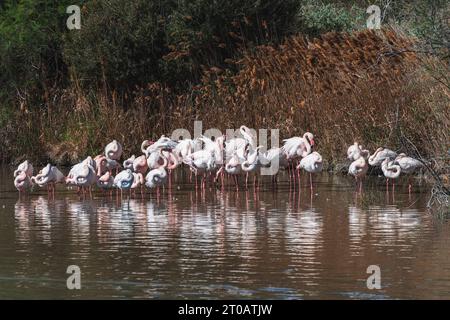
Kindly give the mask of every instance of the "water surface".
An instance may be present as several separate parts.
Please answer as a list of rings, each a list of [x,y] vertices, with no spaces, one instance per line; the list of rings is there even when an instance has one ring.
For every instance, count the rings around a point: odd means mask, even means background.
[[[426,187],[417,187],[408,195],[406,186],[397,186],[394,193],[387,194],[383,179],[369,178],[362,195],[356,194],[353,182],[349,177],[324,174],[315,178],[315,185],[312,194],[306,180],[300,189],[282,181],[274,191],[269,183],[258,192],[242,189],[238,193],[232,188],[226,190],[210,189],[203,193],[195,190],[186,177],[177,176],[171,190],[166,189],[158,198],[154,193],[123,200],[96,193],[93,199],[82,199],[72,190],[60,187],[54,199],[48,196],[45,190],[38,190],[20,200],[12,184],[11,171],[4,168],[0,173],[0,298],[161,298],[327,299],[398,299],[450,299],[450,222],[429,214],[426,208],[429,193]],[[82,290],[68,290],[66,286],[66,269],[70,264],[81,267]],[[381,290],[369,290],[366,285],[368,265],[378,265],[381,269]]]

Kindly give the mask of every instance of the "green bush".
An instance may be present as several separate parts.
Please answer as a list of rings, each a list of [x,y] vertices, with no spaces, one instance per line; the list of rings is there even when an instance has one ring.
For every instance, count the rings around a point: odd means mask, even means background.
[[[64,63],[61,56],[61,33],[64,25],[65,3],[74,1],[46,1],[26,0],[20,1],[6,0],[0,10],[0,97],[14,96],[17,92],[23,96],[32,95],[55,85],[60,85],[64,70]]]
[[[169,52],[165,42],[166,37],[165,30],[169,15],[173,9],[174,1],[135,0],[131,1],[115,0],[93,0],[87,2],[82,8],[82,29],[68,32],[64,38],[64,57],[69,66],[73,77],[85,84],[90,85],[103,81],[114,88],[132,89],[134,85],[163,79],[160,63],[161,57]]]
[[[128,88],[154,81],[159,81],[174,86],[190,81],[197,81],[201,73],[201,66],[223,66],[226,58],[235,57],[237,49],[280,40],[291,31],[300,2],[296,0],[255,0],[249,1],[231,0],[227,1],[211,0],[186,0],[172,1],[138,0],[129,1],[115,0],[94,0],[86,3],[82,11],[83,15],[82,30],[69,33],[65,40],[64,56],[76,78],[90,84],[103,80],[114,87]]]
[[[361,8],[353,7],[349,9],[339,4],[329,3],[318,1],[313,1],[309,0],[300,10],[298,14],[299,25],[298,29],[303,33],[305,33],[311,36],[318,36],[323,33],[334,31],[340,32],[343,31],[350,31],[357,28],[359,22],[361,22],[362,12]]]

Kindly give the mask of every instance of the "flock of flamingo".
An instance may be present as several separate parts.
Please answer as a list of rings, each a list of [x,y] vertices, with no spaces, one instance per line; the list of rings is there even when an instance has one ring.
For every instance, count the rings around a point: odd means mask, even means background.
[[[115,140],[106,146],[103,154],[87,158],[72,167],[66,177],[55,165],[47,164],[35,177],[32,164],[27,160],[20,164],[14,172],[14,184],[19,193],[26,192],[34,186],[47,187],[48,192],[54,194],[56,184],[64,184],[76,186],[79,193],[84,195],[88,193],[92,196],[92,188],[95,184],[99,189],[111,191],[118,188],[122,197],[123,191],[135,192],[139,190],[143,195],[144,186],[151,189],[155,188],[158,195],[160,187],[171,181],[171,174],[177,168],[183,165],[189,167],[191,174],[195,174],[195,187],[204,190],[208,179],[215,184],[224,186],[224,177],[230,177],[239,190],[239,176],[245,174],[245,184],[247,188],[249,175],[253,175],[253,186],[258,189],[257,172],[264,167],[270,167],[276,161],[278,168],[289,171],[289,180],[294,183],[297,179],[300,184],[300,170],[310,173],[310,187],[313,188],[312,175],[323,170],[323,160],[321,155],[313,149],[315,145],[313,133],[307,132],[301,137],[294,137],[283,140],[282,146],[262,152],[248,127],[240,126],[241,136],[226,140],[224,135],[213,140],[205,136],[195,139],[185,139],[176,141],[164,136],[156,141],[144,140],[141,145],[142,156],[133,156],[120,163],[123,151],[121,144]],[[356,142],[347,149],[347,157],[351,162],[348,173],[356,178],[357,189],[359,184],[359,193],[362,189],[362,181],[370,165],[380,167],[386,178],[387,188],[389,179],[397,179],[401,173],[411,174],[422,166],[422,162],[418,160],[385,148],[379,148],[372,154]],[[271,179],[274,184],[277,180],[277,171]],[[198,184],[198,176],[202,177]]]

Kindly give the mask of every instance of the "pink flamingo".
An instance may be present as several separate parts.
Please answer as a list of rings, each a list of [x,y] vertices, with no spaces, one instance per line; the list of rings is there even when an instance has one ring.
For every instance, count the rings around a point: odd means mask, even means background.
[[[32,184],[31,178],[26,174],[26,171],[20,171],[20,173],[19,171],[15,177],[14,182],[14,184],[15,188],[19,191],[19,195],[24,192],[25,192],[31,188]]]

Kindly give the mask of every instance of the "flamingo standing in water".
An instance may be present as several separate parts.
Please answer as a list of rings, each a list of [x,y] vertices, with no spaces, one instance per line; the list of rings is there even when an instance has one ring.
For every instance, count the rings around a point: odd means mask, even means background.
[[[96,183],[98,178],[95,168],[95,162],[90,156],[80,163],[73,166],[65,180],[67,184],[71,184],[77,186],[78,193],[82,192],[84,194],[88,190],[92,199],[92,185]]]
[[[389,186],[388,185],[389,179],[393,179],[392,186],[392,190],[394,191],[395,184],[394,179],[397,179],[400,175],[401,171],[401,167],[388,158],[385,158],[382,163],[381,166],[383,173],[386,178],[386,183],[387,191]]]
[[[159,188],[166,183],[167,179],[167,173],[166,168],[168,164],[168,160],[162,155],[162,151],[160,149],[160,153],[161,155],[163,160],[163,164],[156,168],[149,171],[145,178],[145,185],[149,188],[157,188],[157,194],[159,197]]]
[[[19,192],[19,194],[20,194],[31,188],[33,184],[31,180],[32,175],[34,170],[32,164],[27,160],[23,161],[14,172],[13,177],[14,175],[14,185]]]
[[[14,172],[14,178],[22,172],[25,172],[26,175],[31,178],[32,175],[33,177],[33,173],[34,169],[31,163],[27,160],[26,160],[20,164]]]
[[[142,173],[140,172],[133,172],[133,176],[134,176],[133,182],[131,186],[131,190],[135,191],[135,189],[140,188],[142,198],[143,196],[143,186],[145,183],[144,177]]]
[[[249,150],[247,152],[246,159],[242,162],[241,167],[244,172],[246,172],[246,188],[248,185],[248,181],[249,173],[253,173],[253,185],[256,186],[256,173],[260,166],[259,151],[262,147],[263,146],[259,146],[254,150]]]
[[[118,188],[120,189],[121,195],[121,199],[123,195],[123,190],[130,190],[132,185],[134,181],[134,177],[133,172],[129,169],[125,169],[117,174],[114,179],[114,185]]]
[[[176,156],[181,160],[185,158],[190,154],[194,152],[195,144],[194,140],[190,139],[182,139],[184,140],[180,140],[176,146],[173,151]]]
[[[183,160],[183,164],[184,163],[189,166],[191,170],[195,173],[195,181],[197,187],[197,175],[200,174],[202,175],[201,186],[203,190],[206,182],[206,174],[211,171],[215,169],[216,165],[215,160],[215,154],[209,150],[200,150],[191,154]]]
[[[292,160],[297,159],[300,157],[304,158],[311,153],[311,150],[315,143],[314,140],[314,136],[311,132],[307,132],[301,137],[294,137],[287,139],[283,140],[284,143],[282,149],[286,153],[288,160]]]
[[[363,150],[362,146],[357,142],[353,142],[355,143],[349,147],[347,151],[347,156],[348,160],[353,161],[358,160],[361,155],[361,153]]]
[[[226,164],[224,168],[227,173],[233,176],[237,190],[239,190],[238,181],[238,175],[242,172],[242,168],[241,166],[242,162],[240,158],[237,153],[238,152],[235,152]]]
[[[114,186],[114,178],[109,170],[106,173],[99,177],[98,178],[96,183],[99,188],[105,191],[108,190],[110,190],[111,191]]]
[[[310,186],[311,190],[313,189],[312,178],[312,174],[321,172],[323,169],[323,160],[321,155],[317,152],[312,152],[312,153],[306,156],[302,159],[297,167],[297,170],[303,169],[308,172],[309,172],[310,176]]]
[[[362,181],[366,174],[368,170],[368,164],[365,157],[367,157],[369,153],[367,152],[362,151],[357,159],[352,162],[349,167],[348,173],[354,176],[356,181],[356,185],[358,185],[358,179],[359,181],[359,191],[362,192]]]
[[[294,170],[291,170],[294,165],[294,162],[297,161],[297,167],[299,163],[299,158],[303,158],[310,154],[315,143],[314,140],[314,136],[311,132],[307,132],[301,137],[294,137],[287,139],[283,140],[284,144],[283,143],[282,149],[286,155],[287,159],[289,163],[288,167],[289,173],[289,178],[291,181],[291,171],[294,176]],[[298,175],[300,172],[298,170]],[[295,179],[295,176],[292,177]]]
[[[229,139],[225,141],[225,153],[226,159],[230,159],[235,152],[239,158],[245,158],[245,154],[247,145],[250,145],[251,149],[256,149],[256,142],[254,138],[251,133],[251,129],[245,126],[241,126],[239,130],[243,138],[239,137]]]
[[[272,172],[272,183],[276,183],[278,175],[279,169],[284,169],[288,168],[289,164],[290,164],[287,157],[286,153],[285,153],[282,148],[272,148],[268,150],[264,153],[261,153],[259,157],[261,165],[261,167],[272,168],[275,164],[275,172]]]
[[[123,150],[122,145],[116,140],[114,140],[108,144],[105,148],[106,164],[107,169],[111,171],[115,170],[116,174],[117,174],[121,166],[120,165],[119,161],[121,157]]]
[[[15,188],[19,191],[19,195],[24,192],[25,192],[31,188],[32,186],[32,181],[30,177],[26,174],[26,171],[19,171],[21,172],[17,172],[14,179],[14,184]]]
[[[101,176],[107,172],[109,170],[108,165],[108,159],[106,156],[102,155],[98,155],[93,159],[95,163],[95,165],[94,167],[92,163],[88,163],[98,172],[96,172],[97,176]]]
[[[47,188],[49,192],[54,194],[55,188],[55,184],[64,182],[65,178],[63,174],[56,166],[52,166],[51,164],[47,164],[37,175],[32,177],[31,181],[41,187],[47,186]]]
[[[399,165],[401,169],[401,172],[410,175],[423,166],[423,163],[415,158],[409,157],[404,153],[400,153],[395,159],[394,164]],[[410,181],[410,176],[408,178],[408,187],[409,193],[411,192],[411,188],[412,188]]]

